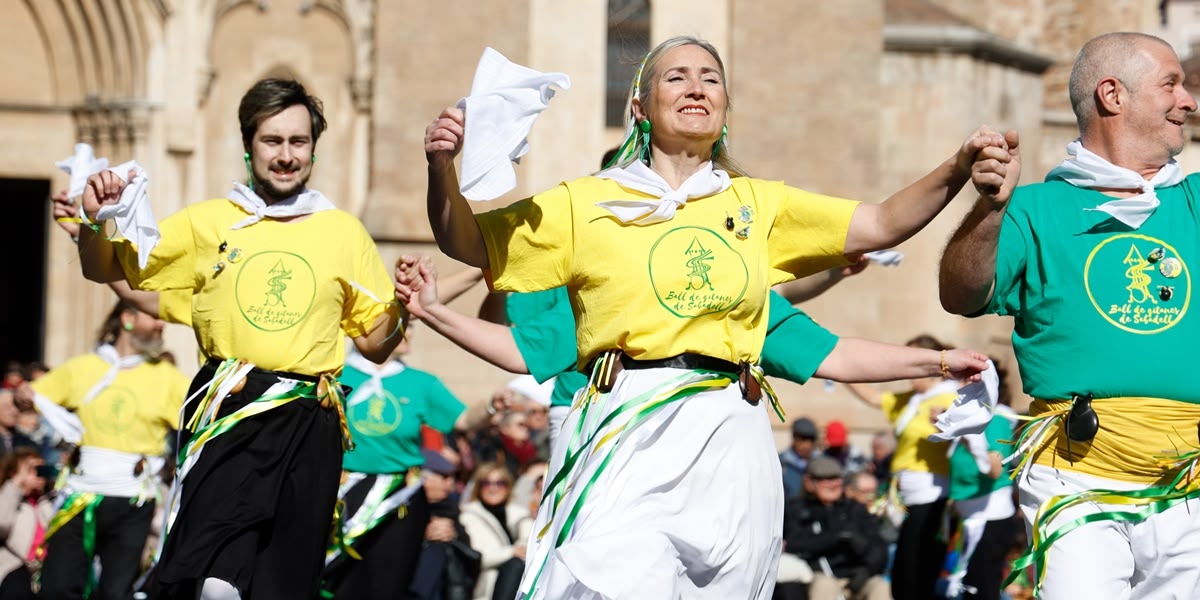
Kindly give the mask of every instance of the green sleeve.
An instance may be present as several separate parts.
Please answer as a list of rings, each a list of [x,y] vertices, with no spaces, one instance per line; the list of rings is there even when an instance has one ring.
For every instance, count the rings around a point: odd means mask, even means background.
[[[770,296],[768,330],[762,351],[762,365],[767,375],[778,377],[803,384],[811,377],[833,349],[838,340],[836,335],[816,323],[807,314],[788,303],[782,296],[772,291]]]

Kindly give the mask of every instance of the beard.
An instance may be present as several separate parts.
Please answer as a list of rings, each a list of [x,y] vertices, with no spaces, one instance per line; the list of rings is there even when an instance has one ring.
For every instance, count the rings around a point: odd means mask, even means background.
[[[265,200],[273,201],[281,201],[297,194],[304,189],[310,176],[310,174],[298,179],[286,188],[282,188],[274,184],[269,177],[269,172],[264,176],[255,172],[254,191]]]
[[[141,338],[133,335],[130,339],[134,348],[138,353],[151,360],[156,360],[164,353],[164,343],[161,337],[147,338]]]

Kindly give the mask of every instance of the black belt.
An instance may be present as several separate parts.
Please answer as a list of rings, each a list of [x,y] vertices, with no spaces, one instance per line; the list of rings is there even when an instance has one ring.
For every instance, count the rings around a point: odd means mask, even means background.
[[[696,353],[685,353],[661,359],[638,360],[630,357],[623,352],[612,350],[619,355],[619,369],[610,369],[603,381],[593,382],[601,392],[609,392],[615,383],[617,374],[623,369],[635,370],[661,368],[671,368],[691,370],[706,370],[730,374],[735,376],[738,382],[744,399],[756,405],[761,398],[762,392],[759,384],[750,371],[751,366],[749,362],[736,363]],[[596,361],[605,353],[601,353],[588,362],[585,372],[591,377]]]
[[[641,369],[668,368],[695,370],[707,370],[735,374],[739,372],[739,366],[732,362],[704,355],[692,353],[686,353],[662,359],[636,360],[623,353],[619,357],[624,368],[634,370]]]

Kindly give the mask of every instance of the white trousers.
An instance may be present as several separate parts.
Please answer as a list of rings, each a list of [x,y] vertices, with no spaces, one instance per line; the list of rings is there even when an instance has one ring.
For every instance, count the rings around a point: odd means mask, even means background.
[[[1200,598],[1200,502],[1192,501],[1178,504],[1141,522],[1129,523],[1106,520],[1085,525],[1067,534],[1054,543],[1047,554],[1047,568],[1042,586],[1041,600],[1101,599],[1106,600],[1189,600]],[[1038,508],[1051,497],[1090,489],[1135,490],[1146,486],[1032,464],[1027,474],[1020,479],[1020,502],[1029,532]],[[1068,523],[1082,516],[1108,510],[1123,510],[1120,506],[1089,503],[1076,506],[1064,511],[1052,521],[1052,525]]]
[[[772,594],[782,544],[782,477],[765,406],[745,403],[736,384],[700,393],[649,411],[645,420],[603,443],[603,439],[634,417],[634,411],[621,412],[622,406],[660,387],[693,375],[675,368],[622,371],[613,391],[585,409],[573,409],[559,432],[547,477],[549,482],[565,463],[571,451],[583,447],[554,519],[550,521],[554,490],[539,512],[529,547],[526,570],[519,597],[535,599],[768,599]],[[536,535],[550,524],[544,537]]]

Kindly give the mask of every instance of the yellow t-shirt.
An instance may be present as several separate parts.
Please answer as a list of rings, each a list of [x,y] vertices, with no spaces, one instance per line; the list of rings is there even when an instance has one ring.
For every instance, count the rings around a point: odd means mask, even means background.
[[[291,223],[267,219],[241,229],[230,229],[247,214],[229,200],[217,199],[194,204],[164,219],[159,225],[162,237],[151,254],[146,268],[138,270],[136,250],[127,240],[116,240],[117,251],[128,280],[135,288],[155,291],[182,290],[191,291],[191,321],[200,350],[208,357],[244,359],[264,369],[310,375],[340,370],[344,360],[343,339],[367,335],[386,311],[398,316],[399,306],[389,303],[394,296],[393,282],[371,237],[358,219],[341,210],[323,210]],[[380,302],[355,287],[355,283],[373,294]],[[173,301],[160,295],[160,303]],[[160,315],[170,310],[160,305]]]
[[[949,460],[947,454],[947,447],[944,443],[929,441],[928,436],[938,432],[931,419],[931,410],[936,407],[947,408],[952,405],[957,396],[957,392],[951,391],[928,398],[923,401],[911,419],[898,437],[891,465],[893,473],[905,470],[923,472],[929,472],[940,475],[949,475]],[[881,407],[889,421],[895,425],[903,413],[914,392],[910,391],[897,394],[889,393],[882,394]]]
[[[34,390],[62,407],[75,412],[86,428],[80,444],[130,453],[157,456],[165,453],[167,432],[178,426],[179,412],[186,396],[189,384],[188,378],[168,362],[144,362],[134,367],[120,370],[111,384],[85,405],[80,405],[86,395],[107,373],[110,366],[96,354],[90,353],[70,359],[30,384]]]
[[[167,290],[159,293],[159,318],[165,322],[183,325],[188,327],[192,327],[192,289],[180,289],[178,290]]]
[[[612,200],[644,199],[650,196],[623,188],[612,180],[584,177],[501,209],[476,215],[485,239],[490,263],[489,283],[497,290],[525,292],[567,286],[576,320],[580,365],[605,349],[619,348],[635,359],[660,359],[691,351],[731,361],[757,361],[765,337],[767,294],[771,285],[848,263],[844,255],[845,240],[856,202],[808,193],[776,182],[735,177],[727,191],[683,204],[670,221],[649,225],[624,224],[595,203]]]

